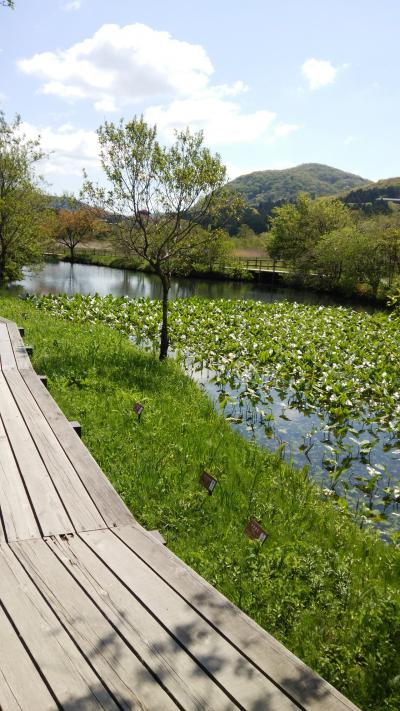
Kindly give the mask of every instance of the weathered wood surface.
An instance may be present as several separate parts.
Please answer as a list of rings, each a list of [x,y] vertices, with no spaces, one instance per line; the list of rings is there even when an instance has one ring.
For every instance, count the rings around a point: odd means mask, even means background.
[[[33,370],[16,324],[0,319],[0,711],[36,711],[94,709],[187,709],[191,711],[240,709],[282,711],[356,711],[356,707],[311,670],[176,557],[159,540],[155,533],[145,531],[134,519]]]

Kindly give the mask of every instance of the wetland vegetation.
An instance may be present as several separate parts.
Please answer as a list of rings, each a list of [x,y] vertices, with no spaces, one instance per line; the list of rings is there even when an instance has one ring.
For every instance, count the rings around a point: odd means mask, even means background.
[[[400,350],[399,317],[396,311],[369,314],[342,307],[311,306],[285,302],[269,304],[254,301],[194,299],[176,299],[169,305],[171,347],[188,372],[195,372],[200,379],[205,370],[209,375],[205,380],[212,383],[220,409],[227,419],[249,437],[253,437],[273,449],[278,448],[298,464],[308,464],[311,476],[321,484],[326,495],[332,497],[338,506],[352,509],[360,526],[376,524],[387,538],[398,541],[400,525]],[[72,297],[50,295],[32,298],[37,308],[79,323],[106,324],[133,339],[135,343],[154,350],[158,341],[162,309],[158,300],[76,295]]]

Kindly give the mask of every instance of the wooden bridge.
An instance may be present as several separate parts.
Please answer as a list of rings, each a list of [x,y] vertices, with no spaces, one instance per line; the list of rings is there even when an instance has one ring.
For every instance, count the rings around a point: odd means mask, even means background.
[[[245,615],[169,551],[152,533],[144,530],[132,516],[32,368],[17,325],[0,318],[0,711],[83,711],[95,709],[218,710],[238,709],[284,711],[303,709],[327,711],[353,711],[357,708]]]

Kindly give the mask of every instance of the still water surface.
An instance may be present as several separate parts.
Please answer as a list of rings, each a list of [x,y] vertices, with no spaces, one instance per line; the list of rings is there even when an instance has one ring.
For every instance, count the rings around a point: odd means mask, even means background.
[[[48,263],[39,271],[25,271],[23,280],[17,283],[14,288],[20,291],[39,294],[52,293],[65,293],[71,295],[77,293],[121,296],[155,298],[161,298],[161,282],[155,275],[107,267],[60,262],[58,263]],[[200,279],[177,278],[172,281],[170,299],[183,298],[195,296],[212,299],[251,299],[265,302],[294,301],[300,303],[321,305],[344,305],[344,301],[334,296],[287,288],[273,288],[266,284],[251,282],[219,281]],[[365,306],[353,305],[356,309],[367,310]]]

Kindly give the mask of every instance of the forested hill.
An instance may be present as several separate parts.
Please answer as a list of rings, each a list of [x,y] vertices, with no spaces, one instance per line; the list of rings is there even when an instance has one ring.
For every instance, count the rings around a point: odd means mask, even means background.
[[[347,204],[354,207],[359,207],[365,210],[378,211],[379,207],[383,208],[390,199],[400,200],[400,176],[388,179],[382,180],[359,187],[354,188],[343,195],[340,195],[341,200]],[[385,201],[380,199],[385,197]]]
[[[263,203],[273,203],[283,201],[294,201],[299,192],[305,192],[314,197],[337,194],[358,186],[365,185],[370,182],[357,175],[321,164],[311,163],[283,170],[271,170],[259,171],[240,176],[229,183],[229,185],[243,195],[252,206],[256,207]]]

